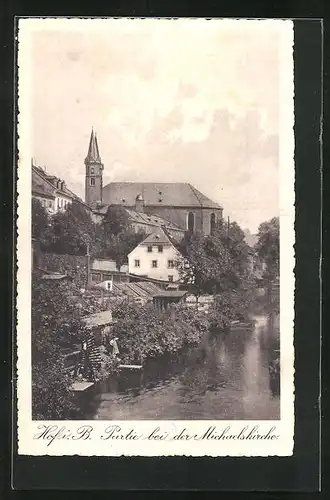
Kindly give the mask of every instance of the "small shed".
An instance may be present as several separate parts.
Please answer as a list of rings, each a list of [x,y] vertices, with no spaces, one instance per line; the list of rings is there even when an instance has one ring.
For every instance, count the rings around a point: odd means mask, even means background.
[[[168,305],[177,303],[184,302],[187,291],[177,290],[165,290],[153,296],[153,303],[157,308],[161,309],[165,309],[169,306]]]
[[[112,314],[111,310],[108,310],[96,313],[95,313],[81,319],[87,328],[93,331],[94,337],[97,343],[101,344],[106,334],[110,332],[111,325],[113,321]]]

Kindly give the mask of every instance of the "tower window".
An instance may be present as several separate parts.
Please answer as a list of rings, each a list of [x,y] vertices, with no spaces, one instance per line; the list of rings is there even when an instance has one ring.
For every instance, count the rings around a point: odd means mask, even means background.
[[[215,215],[213,212],[210,216],[210,234],[213,234],[215,229],[216,219]]]
[[[95,179],[93,178],[90,179],[90,184],[91,186],[95,186]]]
[[[188,214],[187,221],[187,228],[189,232],[193,232],[194,231],[195,223],[195,217],[193,212],[189,212]]]
[[[94,174],[94,168],[91,168],[90,173],[93,174]]]

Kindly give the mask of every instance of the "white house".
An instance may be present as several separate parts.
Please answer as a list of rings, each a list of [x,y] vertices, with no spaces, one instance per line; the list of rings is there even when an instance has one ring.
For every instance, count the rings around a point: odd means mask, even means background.
[[[153,233],[149,235],[131,251],[128,257],[129,274],[133,274],[166,281],[174,282],[179,280],[179,276],[178,263],[181,258],[181,254],[173,244],[162,228],[157,228]]]

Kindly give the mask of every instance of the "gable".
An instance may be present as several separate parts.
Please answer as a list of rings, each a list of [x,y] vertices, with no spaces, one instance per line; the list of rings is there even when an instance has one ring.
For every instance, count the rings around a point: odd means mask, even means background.
[[[146,206],[163,206],[184,207],[222,208],[220,205],[214,202],[188,183],[177,183],[125,182],[113,182],[104,186],[102,195],[103,203],[108,204],[113,204],[127,206],[134,206],[137,194],[142,194]]]

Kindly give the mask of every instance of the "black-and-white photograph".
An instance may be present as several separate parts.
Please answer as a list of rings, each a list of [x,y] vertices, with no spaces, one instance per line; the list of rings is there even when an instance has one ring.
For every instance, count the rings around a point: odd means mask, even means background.
[[[32,419],[37,420],[271,420],[280,419],[279,194],[279,29],[243,25],[232,30],[218,22],[201,31],[193,22],[114,21],[109,30],[86,35],[83,30],[41,29],[34,34],[31,50],[32,91],[31,96],[31,163],[32,331]]]

